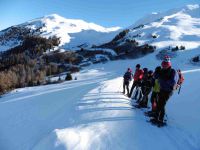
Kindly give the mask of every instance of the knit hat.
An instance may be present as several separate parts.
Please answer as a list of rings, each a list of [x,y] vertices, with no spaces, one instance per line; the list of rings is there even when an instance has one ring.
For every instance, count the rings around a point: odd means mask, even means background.
[[[143,68],[144,73],[147,73],[148,72],[148,68]]]
[[[127,70],[128,72],[132,72],[131,68],[128,68]]]
[[[170,67],[171,67],[171,63],[170,58],[169,56],[165,56],[163,61],[162,62],[161,66],[166,69]]]
[[[153,75],[153,71],[151,69],[150,71],[149,69],[148,74],[152,76]]]
[[[138,64],[137,63],[136,68],[140,68],[141,66],[142,65]]]

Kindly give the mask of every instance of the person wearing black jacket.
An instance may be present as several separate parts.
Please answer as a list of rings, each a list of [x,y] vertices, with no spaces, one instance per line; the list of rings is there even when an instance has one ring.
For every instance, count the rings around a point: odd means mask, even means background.
[[[143,95],[142,99],[139,103],[139,106],[145,108],[147,107],[148,101],[148,97],[152,89],[153,85],[153,71],[149,70],[151,71],[148,71],[148,74],[146,78],[142,81],[142,85],[143,89],[142,92],[143,90]]]
[[[132,79],[132,75],[133,77],[131,69],[129,67],[123,77],[124,78],[123,83],[123,94],[125,94],[125,88],[127,91],[127,96],[129,96],[129,84]]]

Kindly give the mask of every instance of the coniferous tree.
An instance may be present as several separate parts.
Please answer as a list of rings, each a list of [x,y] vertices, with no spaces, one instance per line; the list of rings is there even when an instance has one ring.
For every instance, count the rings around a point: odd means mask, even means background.
[[[67,81],[72,80],[72,77],[71,73],[67,73],[65,80]]]

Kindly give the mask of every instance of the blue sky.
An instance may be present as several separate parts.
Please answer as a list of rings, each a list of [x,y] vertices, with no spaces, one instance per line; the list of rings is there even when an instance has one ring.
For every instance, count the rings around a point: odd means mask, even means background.
[[[22,23],[32,19],[55,13],[62,16],[67,18],[80,19],[84,20],[88,22],[93,22],[100,25],[107,27],[116,26],[126,27],[131,25],[138,19],[149,13],[154,12],[166,11],[166,10],[174,8],[181,7],[187,4],[195,4],[199,3],[199,0],[29,0],[0,0],[0,30],[1,30],[10,26]]]

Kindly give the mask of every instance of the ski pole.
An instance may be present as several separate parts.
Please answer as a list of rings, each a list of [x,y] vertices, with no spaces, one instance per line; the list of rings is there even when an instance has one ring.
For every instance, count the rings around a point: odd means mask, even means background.
[[[178,91],[178,94],[180,94],[181,88],[181,84]]]

